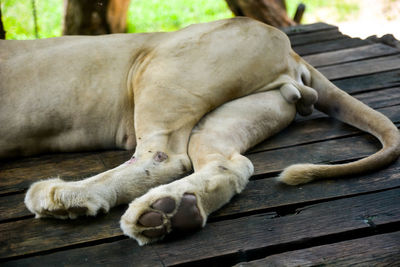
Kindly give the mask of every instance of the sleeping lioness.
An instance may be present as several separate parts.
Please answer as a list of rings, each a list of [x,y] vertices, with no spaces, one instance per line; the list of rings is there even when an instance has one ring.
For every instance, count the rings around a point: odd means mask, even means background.
[[[67,182],[57,178],[35,182],[26,193],[25,204],[37,217],[75,218],[82,215],[95,215],[100,211],[107,212],[111,207],[124,203],[131,203],[120,221],[123,232],[143,244],[159,240],[173,230],[190,230],[204,227],[208,215],[225,204],[236,194],[243,190],[253,172],[253,164],[241,154],[259,142],[282,130],[294,120],[296,111],[303,115],[311,114],[314,104],[317,109],[374,135],[381,141],[383,148],[369,157],[350,163],[335,165],[298,164],[284,170],[277,180],[292,185],[300,184],[317,179],[357,174],[380,169],[394,160],[400,155],[400,134],[389,119],[358,101],[336,87],[292,50],[287,36],[278,30],[247,18],[236,18],[191,26],[172,33],[122,34],[93,37],[73,36],[31,41],[0,41],[0,158],[22,156],[46,152],[60,152],[119,148],[136,150],[131,159],[118,167],[81,181]]]

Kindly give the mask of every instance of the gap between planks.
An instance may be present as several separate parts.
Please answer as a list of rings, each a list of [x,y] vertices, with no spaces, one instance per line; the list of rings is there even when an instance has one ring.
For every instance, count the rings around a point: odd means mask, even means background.
[[[373,266],[377,265],[382,266],[393,266],[400,261],[400,231],[392,233],[382,234],[350,240],[332,244],[319,246],[282,253],[266,257],[262,259],[249,262],[242,262],[234,266],[236,267],[278,266],[292,267],[301,265],[302,266]]]

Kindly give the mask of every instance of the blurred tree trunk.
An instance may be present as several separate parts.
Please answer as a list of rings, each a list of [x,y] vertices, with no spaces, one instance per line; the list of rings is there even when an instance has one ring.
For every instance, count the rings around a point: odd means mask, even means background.
[[[126,27],[127,13],[130,0],[64,0],[64,14],[63,35],[94,35],[126,32]]]
[[[2,21],[1,6],[0,8],[0,39],[5,39],[6,33],[4,29],[3,23]]]
[[[297,23],[289,18],[286,11],[286,7],[285,0],[226,0],[229,7],[236,16],[245,16],[250,17],[276,27],[284,27],[294,25]]]

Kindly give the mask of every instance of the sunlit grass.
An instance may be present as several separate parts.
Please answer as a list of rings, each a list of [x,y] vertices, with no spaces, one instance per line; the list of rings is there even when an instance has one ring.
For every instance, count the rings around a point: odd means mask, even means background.
[[[225,18],[232,17],[232,14],[224,0],[131,0],[128,15],[128,32],[172,31],[194,23],[205,22]],[[31,0],[0,0],[4,25],[7,32],[7,39],[36,39],[33,20],[33,12]],[[307,7],[303,22],[310,23],[320,20],[324,20],[324,13],[335,17],[338,21],[346,19],[349,16],[353,16],[357,15],[358,5],[356,0],[287,0],[288,12],[292,18],[296,8],[299,2],[305,3]],[[35,0],[37,12],[39,37],[42,38],[61,36],[62,26],[63,0]]]
[[[356,0],[286,0],[288,12],[290,17],[293,17],[296,9],[299,3],[304,3],[306,6],[306,11],[304,14],[302,23],[312,23],[318,21],[327,21],[327,17],[337,22],[340,22],[350,18],[351,17],[355,18],[358,14],[360,1]]]
[[[166,1],[154,0],[131,0],[131,4],[129,9],[128,32],[168,31],[176,30],[193,23],[206,22],[231,17],[233,16],[226,3],[224,0],[170,0]]]
[[[35,33],[32,4],[30,0],[1,0],[2,18],[6,33],[7,39],[35,39]],[[35,0],[37,15],[38,32],[40,38],[59,36],[61,35],[62,14],[63,0],[53,0],[43,1]]]

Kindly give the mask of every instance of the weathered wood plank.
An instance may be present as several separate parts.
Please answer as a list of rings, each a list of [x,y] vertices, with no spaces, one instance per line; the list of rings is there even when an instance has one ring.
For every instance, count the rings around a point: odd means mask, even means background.
[[[110,169],[118,166],[131,158],[134,152],[135,151],[129,151],[122,150],[118,151],[109,151],[105,153],[102,153],[100,156],[105,166]]]
[[[190,262],[198,264],[205,261],[209,263],[217,264],[220,257],[236,264],[239,255],[256,249],[262,253],[267,254],[269,250],[278,246],[282,248],[289,244],[292,245],[329,236],[360,231],[368,232],[379,231],[381,226],[400,221],[400,206],[396,204],[400,201],[400,188],[379,193],[370,194],[312,205],[297,209],[294,214],[289,216],[277,217],[270,213],[255,215],[237,219],[209,223],[204,229],[192,235],[187,235],[183,238],[171,237],[160,243],[151,246],[165,266]],[[137,251],[137,245],[133,242],[123,240],[111,243],[79,250],[60,252],[54,254],[19,260],[12,264],[25,263],[38,264],[42,262],[53,262],[57,259],[66,264],[80,262],[88,255],[96,260],[102,255],[108,255],[102,259],[102,264],[117,262],[130,263],[132,258]],[[115,249],[112,254],[106,251],[113,246],[124,249]],[[64,233],[64,239],[67,243],[69,233]],[[14,246],[19,247],[20,240]]]
[[[388,46],[380,43],[373,44],[355,48],[351,48],[323,53],[305,56],[303,58],[308,62],[315,67],[320,67],[328,65],[341,64],[345,62],[357,61],[370,58],[391,55],[400,53],[400,50]]]
[[[368,105],[377,109],[382,107],[386,107],[400,104],[400,87],[396,87],[392,88],[388,88],[388,89],[371,92],[359,93],[353,96],[357,99],[365,103]]]
[[[400,262],[400,232],[383,234],[336,243],[283,253],[266,257],[266,258],[249,262],[240,263],[234,266],[240,267],[273,266],[283,266],[287,267],[298,266],[382,266],[394,266]]]
[[[296,46],[315,43],[330,40],[335,40],[347,37],[344,35],[336,29],[332,29],[330,30],[315,32],[305,33],[300,35],[296,35],[290,36],[290,41],[292,46]]]
[[[329,80],[336,79],[340,79],[353,76],[363,75],[395,69],[398,69],[400,66],[400,55],[391,55],[393,56],[382,57],[374,59],[369,59],[361,61],[353,62],[330,66],[318,68],[319,71],[326,76]]]
[[[299,25],[281,28],[281,30],[290,36],[312,32],[323,31],[327,30],[338,29],[338,27],[336,26],[320,22],[316,23]]]
[[[307,44],[295,46],[292,45],[294,51],[300,55],[302,56],[320,53],[326,52],[343,49],[345,48],[358,47],[369,44],[371,43],[367,41],[359,39],[360,38],[350,38],[346,37],[344,38],[335,40],[318,42],[318,43]]]
[[[14,159],[4,159],[0,160],[0,170],[23,167],[37,166],[39,162],[42,164],[62,164],[62,162],[68,159],[72,159],[88,157],[94,158],[93,157],[94,152],[80,152],[76,153],[66,153],[50,154],[35,156],[25,157]]]
[[[393,87],[400,87],[400,66],[399,69],[392,70],[384,72],[379,72],[365,75],[361,76],[346,78],[333,80],[332,82],[338,87],[347,92],[352,94],[357,93],[384,88]]]
[[[24,203],[24,198],[25,194],[21,193],[19,194],[11,195],[0,197],[0,223],[7,220],[16,219],[28,216],[33,216],[27,209]]]
[[[381,224],[400,222],[400,205],[396,205],[400,200],[400,189],[371,194],[322,203],[297,209],[293,215],[274,218],[268,216],[258,215],[208,224],[205,229],[194,235],[188,236],[181,240],[175,239],[168,242],[153,245],[165,265],[181,264],[187,262],[197,262],[240,252],[244,253],[255,249],[267,252],[275,246],[283,246],[297,242],[302,242],[325,236],[351,232],[357,230],[372,230],[370,225],[374,225],[374,230],[379,230]]]
[[[71,249],[43,256],[39,256],[10,261],[2,263],[2,267],[9,266],[37,267],[40,266],[127,266],[150,267],[164,266],[153,249],[149,246],[139,247],[134,239],[127,239],[121,241],[103,244],[81,248]]]
[[[119,220],[127,206],[123,206],[118,208],[113,209],[109,214],[95,217],[81,218],[74,220],[38,219],[27,219],[19,221],[0,224],[0,259],[21,255],[36,253],[53,249],[57,249],[72,245],[76,245],[101,239],[121,236],[122,232],[119,227]]]
[[[295,120],[297,122],[312,120],[319,118],[326,117],[327,117],[327,115],[317,110],[315,110],[311,115],[304,117],[297,114]],[[395,113],[394,115],[393,112],[390,107],[386,108],[387,107],[376,107],[378,108],[372,107],[373,108],[385,114],[386,116],[395,118],[397,117]],[[395,111],[399,109],[399,107],[397,104],[393,104],[396,105],[392,108],[396,110]]]
[[[80,177],[84,177],[105,171],[105,167],[96,153],[92,154],[86,154],[78,154],[79,158],[66,156],[64,159],[60,154],[54,161],[45,156],[45,161],[40,161],[40,157],[38,157],[34,160],[35,164],[32,164],[28,161],[24,161],[28,164],[24,165],[17,162],[18,167],[14,168],[6,168],[0,169],[0,194],[13,192],[17,192],[26,188],[33,182],[42,179],[58,176],[66,180],[75,179]]]

